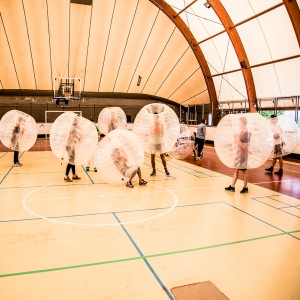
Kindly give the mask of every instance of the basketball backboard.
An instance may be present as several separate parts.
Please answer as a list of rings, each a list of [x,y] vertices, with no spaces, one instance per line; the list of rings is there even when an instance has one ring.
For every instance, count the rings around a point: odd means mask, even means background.
[[[54,80],[54,88],[53,95],[54,99],[61,100],[61,101],[76,100],[80,100],[81,98],[81,79],[79,78],[67,78],[55,77]]]

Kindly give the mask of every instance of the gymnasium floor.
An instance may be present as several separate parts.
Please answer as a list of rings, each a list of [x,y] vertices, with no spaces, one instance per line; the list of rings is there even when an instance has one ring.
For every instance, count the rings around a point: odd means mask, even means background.
[[[170,299],[183,300],[212,299],[249,300],[271,300],[300,299],[300,165],[295,162],[285,162],[283,177],[265,174],[263,170],[270,162],[258,169],[249,171],[249,193],[244,195],[238,193],[244,184],[239,180],[235,193],[224,192],[224,187],[230,185],[232,171],[220,163],[212,147],[204,147],[204,162],[195,162],[191,156],[185,162],[168,158],[169,178],[165,175],[159,159],[157,159],[158,172],[155,178],[148,177],[151,171],[149,154],[146,155],[142,171],[144,179],[148,181],[148,186],[140,186],[134,181],[134,189],[106,184],[93,172],[86,173],[83,167],[77,167],[78,174],[83,179],[72,183],[64,183],[63,178],[65,167],[51,152],[46,141],[39,139],[33,151],[22,153],[20,161],[24,164],[21,168],[12,168],[12,154],[1,146],[0,161],[0,299],[110,299],[151,300]],[[215,289],[204,290],[193,297],[193,284],[210,281]]]

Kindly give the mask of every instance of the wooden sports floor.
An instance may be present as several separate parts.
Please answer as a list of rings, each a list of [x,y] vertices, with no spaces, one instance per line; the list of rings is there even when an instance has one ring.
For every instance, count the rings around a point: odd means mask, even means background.
[[[142,170],[143,178],[148,181],[148,186],[139,186],[136,177],[133,182],[134,189],[106,184],[94,171],[86,173],[82,166],[76,167],[81,180],[68,183],[63,181],[65,165],[49,151],[49,143],[45,140],[39,139],[33,149],[20,155],[21,168],[12,168],[13,154],[1,145],[0,162],[0,299],[96,299],[161,300],[165,299],[188,300],[209,299],[252,300],[271,300],[300,299],[300,167],[298,162],[285,162],[283,177],[265,174],[264,170],[270,163],[249,172],[249,193],[243,195],[239,193],[243,186],[242,181],[238,181],[235,193],[226,192],[223,188],[230,184],[232,171],[218,160],[213,147],[205,146],[203,162],[197,162],[191,157],[184,161],[167,158],[171,176],[167,177],[164,173],[159,157],[157,157],[157,177],[151,178],[150,155],[146,154]],[[211,283],[210,287],[196,292],[192,288],[207,282]]]

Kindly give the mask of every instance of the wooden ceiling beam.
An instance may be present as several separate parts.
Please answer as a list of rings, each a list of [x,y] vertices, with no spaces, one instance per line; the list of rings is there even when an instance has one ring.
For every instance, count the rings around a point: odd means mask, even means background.
[[[178,15],[175,19],[176,13],[165,1],[161,0],[152,0],[150,1],[163,11],[181,32],[187,41],[193,51],[202,71],[205,79],[210,99],[212,110],[212,123],[216,126],[219,120],[218,117],[218,103],[217,96],[214,83],[211,74],[209,67],[201,49],[200,49],[199,45],[194,45],[196,44],[196,40],[194,36],[188,27],[182,19]]]
[[[249,65],[249,63],[246,52],[243,45],[239,35],[228,13],[225,9],[220,0],[210,0],[213,9],[219,18],[225,29],[231,41],[234,48],[239,61],[241,65],[249,102],[249,108],[250,112],[257,112],[257,100],[255,87],[252,73],[251,69],[247,68]]]
[[[296,0],[283,0],[283,2],[289,15],[292,24],[298,41],[299,46],[300,48],[300,10]]]

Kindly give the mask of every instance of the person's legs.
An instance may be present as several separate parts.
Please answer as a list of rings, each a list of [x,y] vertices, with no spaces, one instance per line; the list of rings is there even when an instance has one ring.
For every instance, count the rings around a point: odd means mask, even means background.
[[[75,165],[72,165],[72,170],[73,178],[72,176],[73,180],[77,180],[82,179],[76,174]]]
[[[156,176],[156,172],[155,165],[156,167],[155,162],[155,154],[151,154],[151,165],[153,170],[151,174],[149,175],[152,176]]]
[[[143,178],[142,180],[142,176],[141,171],[140,166],[137,171],[137,172],[139,179],[139,185],[147,185],[147,183]]]
[[[204,139],[199,139],[198,146],[198,158],[199,160],[202,155],[203,157],[203,153],[202,153],[204,145]]]
[[[264,169],[268,172],[271,172],[272,173],[277,160],[277,158],[273,158],[272,162],[272,166],[269,166],[271,167]]]
[[[243,189],[239,192],[242,194],[248,193],[248,189],[247,185],[248,181],[248,171],[246,170],[242,170],[244,178],[244,185]]]
[[[281,175],[283,174],[283,161],[282,157],[278,157],[279,163],[280,168],[279,169],[276,173],[275,171],[274,174]]]
[[[233,170],[235,171],[234,172],[232,180],[232,184],[228,187],[225,188],[225,190],[231,192],[235,192],[235,184],[237,180],[239,171],[237,168]]]
[[[72,182],[72,179],[69,178],[69,173],[72,167],[71,163],[70,165],[69,163],[66,168],[66,172],[65,175],[64,180],[68,182]]]
[[[86,164],[86,171],[89,171],[90,167],[90,159]]]
[[[18,159],[19,151],[14,151],[14,164],[17,164],[18,163]]]
[[[170,175],[168,170],[167,167],[166,159],[164,154],[160,154],[161,160],[165,170],[166,175],[170,176],[168,175]]]

